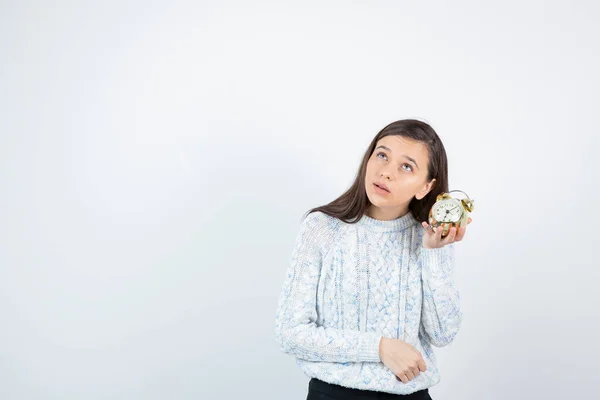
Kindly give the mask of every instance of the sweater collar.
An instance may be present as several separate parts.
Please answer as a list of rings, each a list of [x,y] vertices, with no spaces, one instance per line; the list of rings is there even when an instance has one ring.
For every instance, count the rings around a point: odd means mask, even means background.
[[[403,230],[408,227],[413,225],[416,221],[411,212],[409,211],[404,215],[395,219],[391,220],[378,220],[370,217],[365,214],[357,221],[357,225],[361,226],[369,230],[379,232],[395,232]]]

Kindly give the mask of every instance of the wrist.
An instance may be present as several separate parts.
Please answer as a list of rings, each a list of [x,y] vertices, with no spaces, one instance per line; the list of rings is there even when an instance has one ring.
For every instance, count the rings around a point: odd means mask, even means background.
[[[381,360],[383,356],[383,350],[385,342],[388,339],[384,337],[381,337],[379,344],[379,354]]]

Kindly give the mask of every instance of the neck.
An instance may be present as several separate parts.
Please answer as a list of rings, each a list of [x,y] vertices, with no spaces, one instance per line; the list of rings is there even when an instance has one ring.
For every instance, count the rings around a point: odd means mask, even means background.
[[[360,226],[368,230],[376,232],[399,232],[413,225],[416,221],[410,212],[407,211],[404,215],[391,219],[376,219],[370,216],[365,213],[357,223]]]
[[[375,206],[371,204],[364,213],[369,217],[378,220],[384,221],[388,221],[396,219],[406,215],[409,211],[408,207],[403,207],[400,209],[384,209],[380,207]]]

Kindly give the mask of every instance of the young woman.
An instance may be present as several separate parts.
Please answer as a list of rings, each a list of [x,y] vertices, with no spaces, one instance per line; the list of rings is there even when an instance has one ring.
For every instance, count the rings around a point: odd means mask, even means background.
[[[295,357],[300,368],[310,379],[307,399],[431,399],[427,390],[441,380],[432,346],[445,346],[452,342],[460,327],[462,315],[459,302],[459,293],[453,281],[453,243],[464,239],[466,228],[452,228],[446,237],[442,237],[442,228],[431,228],[426,220],[438,194],[448,191],[447,157],[442,142],[431,126],[418,120],[401,120],[389,124],[376,135],[367,149],[354,183],[343,195],[326,205],[312,209],[302,221],[277,307],[275,326],[275,338],[283,352]]]

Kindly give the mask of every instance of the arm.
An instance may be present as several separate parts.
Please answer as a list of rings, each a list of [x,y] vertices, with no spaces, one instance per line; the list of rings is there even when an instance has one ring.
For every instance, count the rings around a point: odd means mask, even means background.
[[[316,299],[322,259],[322,249],[331,245],[333,233],[328,229],[326,215],[319,213],[310,213],[302,223],[278,302],[275,325],[275,338],[283,352],[308,361],[341,362],[380,362],[379,347],[381,336],[377,333],[327,327],[317,325]]]
[[[452,272],[454,264],[454,246],[450,244],[440,248],[428,249],[421,247],[420,256],[422,271],[423,295],[423,303],[421,319],[420,332],[432,345],[439,347],[445,346],[451,343],[459,330],[462,319],[459,292],[453,283]]]

